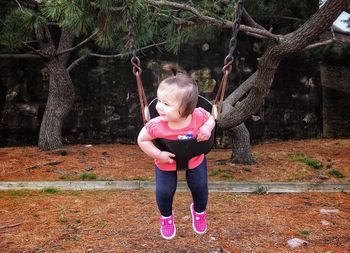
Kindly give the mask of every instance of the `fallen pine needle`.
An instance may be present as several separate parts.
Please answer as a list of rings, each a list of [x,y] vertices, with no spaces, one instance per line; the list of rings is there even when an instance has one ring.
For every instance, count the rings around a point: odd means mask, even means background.
[[[31,170],[39,168],[43,166],[52,165],[57,165],[61,163],[63,163],[63,161],[50,161],[52,162],[48,162],[36,165],[26,168],[26,170]]]
[[[12,224],[0,227],[0,229],[5,229],[15,227],[21,225],[21,223],[15,223],[17,224]]]

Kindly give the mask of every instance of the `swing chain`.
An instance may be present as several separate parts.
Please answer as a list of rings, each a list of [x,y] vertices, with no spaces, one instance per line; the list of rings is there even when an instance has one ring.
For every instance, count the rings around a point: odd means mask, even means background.
[[[140,66],[140,60],[137,56],[137,49],[135,41],[135,33],[133,27],[134,27],[133,23],[134,23],[132,18],[131,11],[128,5],[126,5],[125,9],[126,13],[126,17],[128,29],[128,38],[130,50],[132,53],[131,63],[133,66],[133,73],[134,75],[139,74],[141,74],[142,70]]]
[[[144,124],[150,119],[150,114],[149,112],[147,99],[143,86],[142,82],[141,77],[142,70],[140,66],[140,60],[137,56],[137,49],[135,41],[134,23],[132,18],[131,11],[128,5],[126,5],[125,9],[126,13],[127,27],[129,32],[128,35],[128,39],[130,50],[132,54],[131,63],[133,66],[132,71],[136,79],[138,93],[141,107],[141,111],[142,117]]]
[[[233,20],[232,34],[231,38],[229,42],[229,52],[224,61],[224,66],[222,70],[224,72],[228,71],[229,73],[232,71],[232,67],[231,65],[234,59],[233,56],[233,54],[236,48],[237,44],[237,34],[238,34],[241,21],[241,17],[243,12],[243,0],[238,0],[236,13],[234,21]]]
[[[233,23],[232,34],[229,44],[229,52],[227,56],[225,57],[224,62],[224,67],[222,68],[223,76],[218,90],[213,104],[213,111],[212,113],[215,119],[217,120],[221,114],[224,97],[225,89],[226,91],[228,75],[231,73],[232,69],[232,64],[234,60],[233,54],[236,48],[237,42],[237,34],[238,34],[241,21],[241,17],[243,12],[243,0],[238,0],[238,1],[235,18]]]
[[[241,21],[241,17],[243,12],[243,0],[238,0],[237,8],[235,18],[233,23],[232,34],[229,44],[229,52],[225,59],[225,64],[227,64],[232,58],[233,60],[233,54],[236,48],[237,42],[237,34],[238,34]]]

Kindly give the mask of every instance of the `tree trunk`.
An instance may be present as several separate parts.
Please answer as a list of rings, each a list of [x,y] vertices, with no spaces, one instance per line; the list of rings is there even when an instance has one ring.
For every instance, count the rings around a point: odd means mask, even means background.
[[[63,146],[62,139],[62,130],[63,122],[65,118],[68,114],[73,104],[75,95],[73,85],[70,77],[67,71],[63,65],[56,59],[52,60],[46,65],[50,73],[49,90],[49,94],[40,129],[38,146],[42,150],[50,150],[62,147]]]
[[[38,145],[41,150],[50,150],[62,147],[63,146],[62,139],[62,128],[65,117],[67,116],[73,104],[75,95],[73,84],[68,71],[65,66],[69,56],[65,55],[61,56],[57,56],[55,47],[49,30],[47,26],[43,26],[45,27],[36,29],[36,35],[42,52],[50,59],[46,62],[46,66],[50,75],[49,86],[49,93],[47,102],[40,129]],[[73,44],[73,36],[65,31],[63,31],[61,35],[61,39],[58,47],[60,50],[68,47]]]
[[[250,135],[248,130],[244,124],[245,123],[242,123],[229,131],[232,137],[232,149],[231,162],[237,164],[252,164],[256,163],[256,160],[253,156],[251,152],[250,139]]]

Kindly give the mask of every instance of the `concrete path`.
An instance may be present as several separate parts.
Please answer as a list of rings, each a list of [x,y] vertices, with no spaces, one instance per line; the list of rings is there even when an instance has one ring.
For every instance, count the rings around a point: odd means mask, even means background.
[[[342,183],[315,183],[293,182],[209,182],[209,191],[214,192],[226,192],[249,193],[282,193],[305,192],[350,192],[350,182]],[[37,181],[33,182],[29,181],[13,182],[7,181],[9,182],[0,182],[0,190],[42,190],[46,188],[54,188],[62,190],[148,190],[155,191],[155,182],[147,181]],[[189,191],[186,182],[178,182],[177,191]]]

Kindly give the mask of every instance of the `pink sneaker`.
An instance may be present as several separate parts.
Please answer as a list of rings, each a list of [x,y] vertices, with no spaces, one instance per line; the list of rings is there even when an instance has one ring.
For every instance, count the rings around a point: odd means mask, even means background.
[[[205,210],[203,213],[197,213],[194,209],[194,207],[193,202],[190,207],[192,216],[192,224],[194,231],[198,234],[203,234],[206,232],[207,228],[206,218],[206,214]]]
[[[166,218],[162,216],[160,218],[161,225],[161,229],[160,229],[162,237],[165,239],[171,239],[175,236],[176,232],[176,228],[174,222],[174,215],[173,213],[170,217],[166,217]]]

